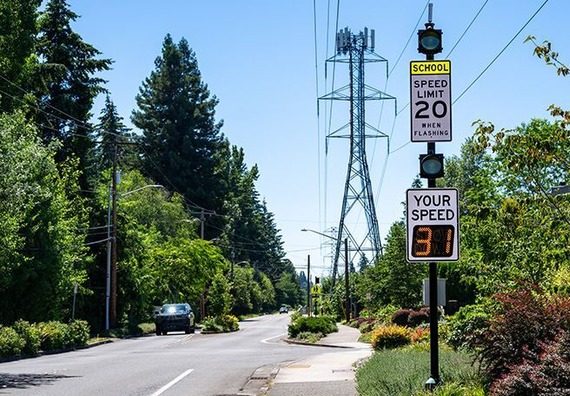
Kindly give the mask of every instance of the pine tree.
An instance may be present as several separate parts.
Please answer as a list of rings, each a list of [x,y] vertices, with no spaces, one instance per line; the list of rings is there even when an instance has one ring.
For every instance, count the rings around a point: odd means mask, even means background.
[[[174,43],[171,36],[167,35],[163,43],[162,53],[155,61],[155,68],[144,81],[136,98],[138,109],[132,112],[132,121],[143,133],[141,140],[143,167],[146,174],[158,182],[184,195],[189,204],[220,213],[225,192],[224,181],[220,174],[222,161],[219,157],[219,152],[226,142],[220,132],[221,122],[216,123],[214,117],[218,99],[210,95],[207,85],[203,83],[195,54],[190,48],[186,39],[182,38],[178,44]]]
[[[100,112],[99,123],[96,128],[98,133],[98,145],[96,153],[99,169],[104,170],[110,168],[113,164],[116,149],[118,157],[125,159],[132,165],[134,156],[133,149],[129,149],[128,144],[135,137],[129,133],[130,129],[123,122],[123,118],[119,116],[117,109],[115,105],[107,94],[104,107]]]
[[[63,144],[56,158],[59,162],[73,156],[78,157],[82,174],[81,184],[83,188],[87,187],[88,173],[93,160],[93,145],[91,127],[88,123],[94,99],[100,93],[104,92],[103,85],[105,81],[93,74],[110,69],[111,59],[96,59],[101,52],[83,40],[80,35],[72,30],[71,25],[78,17],[64,0],[49,0],[39,20],[39,36],[37,40],[37,53],[41,60],[40,68],[41,83],[37,92],[41,112],[37,114],[38,122],[41,126],[41,134],[45,143],[57,139],[61,140]]]

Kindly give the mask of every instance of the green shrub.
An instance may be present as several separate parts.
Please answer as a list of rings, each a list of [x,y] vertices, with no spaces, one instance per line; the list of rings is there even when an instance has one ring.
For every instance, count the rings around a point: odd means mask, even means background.
[[[216,322],[215,318],[211,317],[206,317],[208,318],[205,318],[202,324],[203,326],[203,331],[212,332],[223,332],[223,327],[219,324]]]
[[[224,314],[219,316],[206,318],[203,323],[203,330],[213,332],[226,332],[235,331],[239,330],[239,322],[237,316]]]
[[[303,317],[299,318],[296,322],[290,324],[288,328],[288,333],[290,338],[296,338],[298,334],[302,332],[321,333],[325,335],[338,331],[338,328],[334,319],[334,318],[323,316],[319,317]]]
[[[25,344],[22,351],[22,354],[35,355],[39,352],[40,346],[40,333],[39,329],[35,326],[24,320],[20,319],[13,324],[12,327],[20,337],[24,340]]]
[[[410,334],[408,329],[404,327],[395,325],[390,325],[386,326],[381,326],[372,331],[371,340],[372,347],[376,350],[380,350],[399,347],[410,344],[411,340]]]
[[[294,311],[290,316],[290,321],[292,322],[296,322],[300,317],[301,319],[302,315],[300,311]]]
[[[21,355],[25,346],[25,341],[13,328],[9,327],[0,327],[0,356],[8,356]]]
[[[460,349],[473,350],[475,341],[488,326],[488,321],[491,316],[488,307],[481,305],[470,305],[459,308],[459,311],[448,320],[449,335],[446,343],[456,349]]]
[[[217,323],[222,327],[224,331],[235,331],[239,330],[239,322],[236,316],[232,315],[225,314],[217,317],[216,318]]]
[[[40,338],[41,342],[40,346],[42,350],[46,351],[49,350],[60,349],[69,346],[71,342],[70,341],[69,329],[68,326],[62,323],[54,321],[50,321],[37,324],[40,334]]]
[[[155,333],[155,324],[153,323],[146,322],[144,323],[139,323],[137,327],[138,328],[137,333],[148,334]]]
[[[374,316],[376,320],[384,324],[388,324],[391,323],[391,319],[393,314],[398,310],[398,308],[392,305],[387,305],[380,309],[376,311],[375,310]]]
[[[86,345],[89,338],[90,329],[88,323],[83,320],[74,320],[69,324],[68,329],[69,338],[70,346],[81,346]]]

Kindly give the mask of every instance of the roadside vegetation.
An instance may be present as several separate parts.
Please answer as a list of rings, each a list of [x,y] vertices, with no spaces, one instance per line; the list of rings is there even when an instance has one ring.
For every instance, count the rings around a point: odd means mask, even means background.
[[[298,311],[291,314],[291,322],[288,327],[288,332],[289,338],[310,343],[315,343],[328,334],[339,331],[334,317],[326,316],[310,316],[312,317],[302,316]]]
[[[54,321],[31,324],[24,320],[18,320],[11,326],[0,326],[0,357],[35,356],[42,352],[46,352],[56,350],[70,349],[86,345],[89,339],[89,328],[87,322],[80,320],[74,320],[67,324]]]
[[[148,76],[132,94],[137,104],[128,109],[117,109],[101,75],[111,67],[113,60],[108,57],[73,28],[79,16],[65,0],[23,1],[0,0],[0,30],[5,33],[1,42],[0,121],[0,237],[0,323],[3,339],[9,339],[18,320],[25,320],[39,327],[41,323],[71,323],[72,316],[86,322],[92,335],[122,336],[149,332],[155,306],[179,302],[192,305],[197,321],[216,329],[235,330],[237,316],[273,312],[283,304],[298,306],[302,300],[301,282],[292,262],[286,259],[281,236],[271,212],[255,186],[262,171],[254,164],[248,166],[244,149],[232,144],[223,132],[223,123],[214,117],[218,100],[209,90],[198,68],[198,56],[185,38],[165,35],[156,61],[148,64]],[[110,330],[106,332],[106,278],[111,277]],[[121,114],[130,115],[137,134],[128,129]],[[95,103],[102,95],[105,103],[99,114],[93,114]],[[18,353],[20,340],[15,338],[7,353]],[[111,274],[107,273],[108,256],[113,260]]]

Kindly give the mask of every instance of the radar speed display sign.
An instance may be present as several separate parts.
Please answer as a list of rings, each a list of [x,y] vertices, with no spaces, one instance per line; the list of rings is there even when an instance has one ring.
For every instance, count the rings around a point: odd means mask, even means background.
[[[429,189],[407,189],[407,260],[411,262],[420,261],[458,261],[459,254],[458,189],[439,189],[431,188]]]

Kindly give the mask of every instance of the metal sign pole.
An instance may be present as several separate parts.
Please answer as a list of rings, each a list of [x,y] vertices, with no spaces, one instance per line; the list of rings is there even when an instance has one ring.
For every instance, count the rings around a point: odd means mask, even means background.
[[[431,389],[441,384],[441,380],[439,374],[439,357],[438,322],[438,291],[437,268],[437,262],[433,261],[429,263],[429,285],[430,307],[430,377],[426,383],[426,388]],[[431,142],[426,144],[428,153],[435,153],[435,143]],[[436,188],[436,179],[428,179],[428,188]]]

